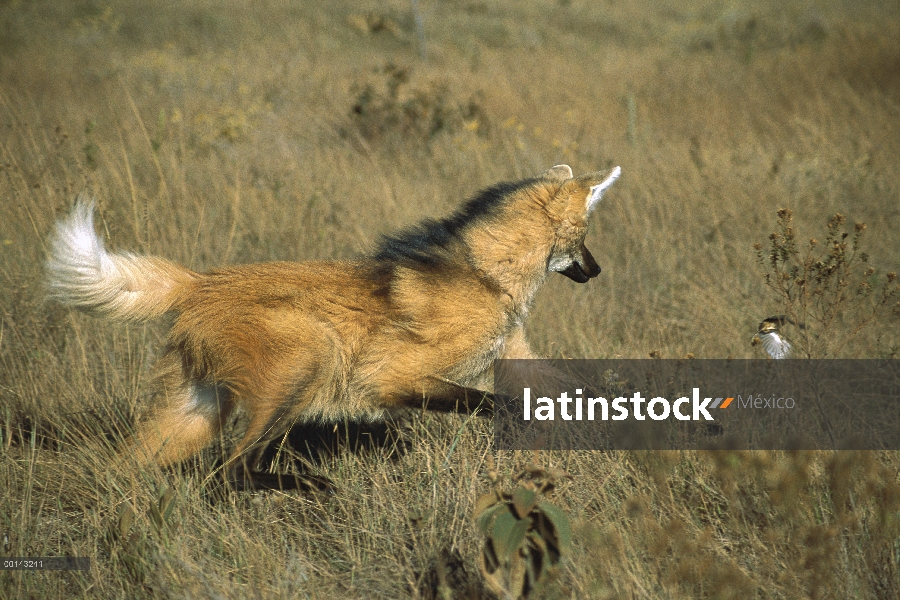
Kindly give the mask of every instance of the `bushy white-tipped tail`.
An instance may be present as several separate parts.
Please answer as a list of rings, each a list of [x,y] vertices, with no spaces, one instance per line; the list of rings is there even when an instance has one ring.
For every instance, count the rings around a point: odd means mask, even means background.
[[[94,202],[81,196],[68,218],[58,223],[47,265],[49,295],[64,304],[116,320],[146,320],[160,315],[171,309],[184,285],[197,277],[192,271],[163,259],[136,255],[129,253],[109,253],[95,231],[93,222]]]

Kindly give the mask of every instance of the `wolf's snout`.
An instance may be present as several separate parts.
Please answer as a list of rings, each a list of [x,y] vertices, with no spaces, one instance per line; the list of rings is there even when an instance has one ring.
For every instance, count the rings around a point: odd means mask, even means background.
[[[584,245],[581,246],[581,257],[576,256],[574,261],[565,270],[560,271],[562,274],[579,283],[586,283],[591,279],[596,277],[601,273],[601,268]]]

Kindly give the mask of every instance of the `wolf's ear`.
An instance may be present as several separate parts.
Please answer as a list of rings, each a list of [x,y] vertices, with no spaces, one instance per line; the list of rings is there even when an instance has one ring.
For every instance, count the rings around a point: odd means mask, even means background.
[[[621,175],[621,168],[617,166],[612,171],[609,176],[601,181],[599,176],[595,175],[596,179],[588,175],[588,177],[600,183],[590,186],[586,201],[586,211],[589,215],[599,202],[604,194]]]
[[[557,165],[545,171],[538,176],[540,178],[564,181],[573,178],[573,171],[568,165],[562,164],[561,165]]]

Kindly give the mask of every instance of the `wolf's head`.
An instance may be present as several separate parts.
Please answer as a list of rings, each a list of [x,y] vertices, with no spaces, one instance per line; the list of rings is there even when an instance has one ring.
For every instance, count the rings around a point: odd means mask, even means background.
[[[544,207],[555,229],[555,240],[548,258],[547,270],[560,273],[579,283],[584,283],[598,275],[602,270],[584,244],[587,231],[587,219],[598,204],[604,194],[622,173],[618,166],[610,173],[596,172],[574,177],[571,168],[567,165],[558,165],[541,174],[540,178],[559,185],[558,191],[549,198]]]
[[[600,267],[585,246],[588,218],[606,191],[622,172],[617,166],[611,173],[595,172],[576,177],[569,166],[558,165],[535,177],[520,181],[501,183],[481,191],[450,216],[440,220],[427,220],[414,227],[383,239],[373,256],[382,270],[394,273],[399,266],[407,276],[415,278],[425,274],[437,281],[448,281],[451,273],[472,269],[491,286],[507,293],[517,305],[527,308],[548,272],[559,272],[579,283],[584,283],[600,274]]]

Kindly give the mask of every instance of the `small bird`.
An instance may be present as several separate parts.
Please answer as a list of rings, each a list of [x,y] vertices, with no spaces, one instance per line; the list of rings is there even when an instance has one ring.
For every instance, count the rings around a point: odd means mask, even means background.
[[[789,319],[784,314],[765,318],[759,325],[758,331],[751,340],[751,345],[757,345],[761,344],[772,359],[781,359],[790,358],[793,350],[792,344],[786,339],[780,331],[780,328],[786,323],[794,323]]]

